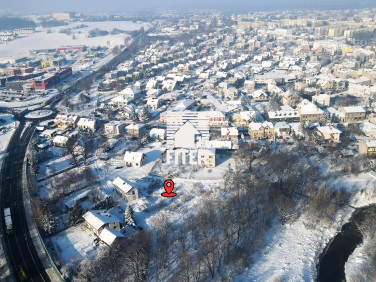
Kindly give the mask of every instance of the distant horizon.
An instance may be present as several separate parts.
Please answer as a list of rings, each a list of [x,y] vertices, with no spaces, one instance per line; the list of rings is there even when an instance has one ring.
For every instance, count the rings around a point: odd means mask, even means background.
[[[206,10],[213,10],[223,12],[241,12],[274,11],[279,10],[283,11],[292,10],[336,10],[357,9],[376,8],[376,1],[372,0],[360,0],[356,2],[352,0],[317,0],[312,3],[305,0],[291,0],[287,3],[281,0],[272,0],[261,2],[257,0],[234,0],[230,1],[218,0],[192,0],[188,3],[179,3],[178,1],[166,0],[161,0],[157,2],[150,0],[145,0],[140,3],[136,3],[133,1],[110,0],[105,2],[100,0],[85,0],[77,1],[69,0],[51,5],[51,1],[43,0],[35,0],[31,7],[28,0],[14,0],[14,1],[3,3],[0,10],[0,14],[27,15],[38,15],[49,14],[57,12],[74,12],[86,14],[105,14],[109,13],[118,14],[135,14],[160,12],[164,10],[169,11]]]

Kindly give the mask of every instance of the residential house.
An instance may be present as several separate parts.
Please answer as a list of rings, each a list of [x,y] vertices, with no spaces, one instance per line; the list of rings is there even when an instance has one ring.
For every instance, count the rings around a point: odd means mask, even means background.
[[[147,98],[158,98],[160,96],[161,92],[159,89],[151,89],[147,91],[146,94]]]
[[[274,127],[274,131],[277,137],[282,139],[287,138],[290,134],[291,130],[291,126],[286,122],[283,121],[275,123]]]
[[[68,137],[59,135],[57,136],[55,136],[53,140],[53,145],[59,147],[66,147],[66,146],[68,142]]]
[[[319,122],[322,116],[323,112],[323,111],[314,104],[305,99],[300,103],[299,103],[296,109],[299,112],[300,116],[300,121],[306,121],[315,122]]]
[[[209,119],[209,126],[212,127],[228,126],[228,120],[225,119],[225,115],[222,112],[218,111],[209,111],[205,113],[208,115]]]
[[[159,108],[161,104],[161,101],[159,99],[153,98],[148,98],[147,101],[147,106],[151,108],[153,110],[155,110]]]
[[[312,102],[316,104],[318,104],[324,106],[329,106],[330,104],[330,96],[327,94],[321,94],[313,96],[312,97]]]
[[[235,127],[222,127],[221,130],[221,140],[226,141],[224,140],[230,141],[234,139],[236,139],[237,141],[239,134],[238,129]]]
[[[104,125],[104,131],[106,135],[116,136],[120,135],[124,133],[125,124],[119,121],[110,121]]]
[[[303,99],[300,96],[293,92],[289,91],[286,91],[282,96],[281,103],[284,105],[288,105],[292,107],[294,107]]]
[[[134,88],[128,87],[119,92],[119,95],[125,98],[126,99],[128,98],[134,100],[134,99],[138,99],[141,95],[141,90]]]
[[[124,96],[120,95],[117,96],[111,99],[111,103],[110,101],[109,105],[115,107],[119,107],[119,108],[127,106],[133,99],[131,98],[125,98]]]
[[[268,101],[269,99],[269,95],[261,89],[259,90],[258,90],[252,93],[252,95],[251,95],[253,100],[256,101]]]
[[[84,129],[88,129],[94,131],[96,130],[97,126],[97,121],[96,119],[88,118],[80,118],[77,124],[77,127]]]
[[[128,202],[130,202],[138,199],[138,189],[135,185],[135,184],[127,180],[123,180],[122,178],[118,177],[111,183],[116,187],[118,193],[122,195],[122,199],[123,198]]]
[[[340,135],[342,132],[336,128],[332,126],[328,125],[330,126],[321,126],[316,128],[316,130],[317,134],[323,138],[326,141],[330,143],[339,143],[340,141]]]
[[[238,89],[234,87],[229,87],[231,88],[225,89],[223,90],[222,95],[223,95],[225,99],[234,100],[232,99],[237,99],[238,97]]]
[[[40,135],[40,137],[48,138],[52,138],[56,133],[59,130],[56,128],[52,128],[54,129],[47,129],[43,131]]]
[[[208,149],[198,149],[197,152],[197,156],[198,166],[201,167],[211,168],[215,168],[216,164],[216,149],[214,148],[210,148]]]
[[[298,111],[293,109],[292,108],[288,106],[283,106],[290,109],[286,109],[286,110],[281,107],[281,110],[277,111],[269,111],[268,114],[268,120],[272,122],[283,122],[281,121],[290,122],[296,122],[300,120],[300,116]]]
[[[343,113],[344,113],[344,118],[341,118],[340,121],[341,122],[349,123],[354,122],[358,122],[364,120],[366,117],[366,112],[364,108],[360,106],[350,106],[348,107],[340,107],[338,110]]]
[[[120,232],[114,229],[110,228],[105,228],[99,235],[99,239],[107,245],[110,246],[119,238],[124,238],[125,236]]]
[[[364,155],[371,156],[375,156],[376,154],[376,139],[368,139],[364,140],[360,139],[362,140],[358,140],[358,148],[359,154]]]
[[[141,123],[132,123],[127,126],[126,127],[126,131],[127,135],[134,137],[143,137],[146,133],[146,131],[145,124]]]
[[[109,228],[114,229],[119,231],[120,230],[122,226],[124,221],[120,219],[116,213],[105,210],[93,210],[86,212],[83,216],[84,219],[87,227],[97,236],[99,236],[102,231],[106,228]]]
[[[140,168],[143,164],[145,160],[146,156],[144,153],[140,152],[134,152],[126,151],[124,157],[124,161],[126,166],[131,167],[135,167]]]
[[[235,113],[232,117],[232,121],[236,124],[240,126],[248,126],[250,121],[255,121],[257,120],[257,116],[255,111],[240,111],[239,113]]]
[[[58,127],[69,126],[76,127],[77,123],[79,119],[79,117],[77,116],[63,114],[59,114],[55,116],[54,122]]]
[[[249,124],[249,128],[248,131],[251,139],[257,139],[255,140],[266,139],[273,139],[274,137],[274,128],[273,123],[269,122],[253,122]]]

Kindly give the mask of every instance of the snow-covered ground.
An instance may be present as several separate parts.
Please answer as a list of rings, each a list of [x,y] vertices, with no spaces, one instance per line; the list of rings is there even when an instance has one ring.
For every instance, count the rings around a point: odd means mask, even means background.
[[[235,278],[236,281],[274,281],[278,279],[292,281],[314,281],[317,275],[316,264],[318,261],[318,257],[329,241],[342,227],[350,218],[354,208],[347,207],[338,212],[333,222],[327,223],[323,221],[313,229],[306,227],[304,216],[292,224],[287,224],[283,226],[278,223],[268,232],[267,239],[267,245],[262,252],[257,254],[251,258],[255,263],[251,264],[251,268]],[[334,183],[336,187],[345,187],[350,191],[356,192],[351,202],[352,206],[359,207],[376,202],[376,196],[370,194],[376,182],[376,178],[367,173],[356,176],[349,176],[338,179]],[[361,250],[356,249],[346,265],[346,270],[349,272],[355,271],[361,262],[365,254]]]
[[[53,245],[55,254],[57,254],[58,258],[62,264],[66,264],[73,260],[81,260],[86,257],[90,256],[94,257],[98,251],[99,247],[94,244],[95,235],[87,229],[85,223],[81,223],[81,224],[71,227],[51,237],[49,240]]]
[[[51,28],[38,28],[36,32],[27,37],[20,38],[12,41],[6,44],[0,44],[0,57],[12,57],[22,55],[28,55],[30,50],[46,49],[50,49],[65,46],[83,45],[90,46],[105,46],[114,47],[112,46],[123,44],[126,37],[129,37],[125,33],[121,33],[113,35],[100,36],[91,38],[88,37],[89,32],[94,29],[97,28],[101,30],[110,31],[115,28],[124,31],[129,31],[138,30],[142,27],[148,29],[151,25],[148,23],[141,22],[135,23],[128,21],[108,21],[104,22],[76,22],[68,24],[70,25]],[[68,28],[76,27],[83,24],[88,26],[87,27],[71,30],[71,34],[69,35],[59,32],[60,30]],[[75,39],[72,38],[74,34]],[[49,29],[52,32],[48,32]]]
[[[0,153],[1,155],[5,151],[11,137],[19,122],[15,122],[12,115],[6,114],[1,114],[0,117],[0,121],[3,120],[6,122],[0,122]]]

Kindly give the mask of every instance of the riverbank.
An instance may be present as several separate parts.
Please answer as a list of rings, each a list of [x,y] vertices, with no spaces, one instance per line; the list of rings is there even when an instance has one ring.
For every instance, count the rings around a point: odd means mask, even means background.
[[[363,207],[356,210],[351,217],[348,223],[344,224],[341,230],[328,244],[319,258],[319,262],[317,266],[317,280],[321,282],[332,281],[346,281],[345,268],[345,264],[349,257],[353,252],[363,241],[363,235],[361,231],[361,228],[364,223],[365,219],[368,215],[368,211],[373,207],[368,205],[367,207]]]

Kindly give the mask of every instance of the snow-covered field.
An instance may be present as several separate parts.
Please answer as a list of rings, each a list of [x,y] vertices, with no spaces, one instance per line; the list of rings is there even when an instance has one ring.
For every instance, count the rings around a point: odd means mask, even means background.
[[[124,33],[88,38],[88,35],[90,31],[96,28],[101,30],[110,31],[115,28],[125,31],[139,30],[142,26],[147,30],[151,25],[148,23],[141,22],[135,23],[128,21],[108,21],[106,22],[76,22],[68,24],[70,25],[51,28],[38,28],[35,33],[27,37],[17,39],[5,44],[0,44],[0,57],[11,57],[29,54],[29,50],[48,49],[71,45],[101,46],[105,46],[114,47],[112,46],[123,44],[126,37],[129,37]],[[78,26],[83,24],[88,26],[86,27],[72,30],[70,35],[58,32],[61,30]],[[72,38],[74,34],[75,39]],[[51,32],[47,32],[49,29]]]

